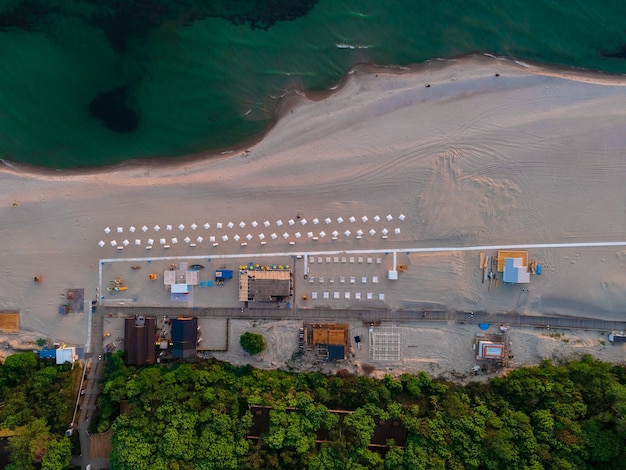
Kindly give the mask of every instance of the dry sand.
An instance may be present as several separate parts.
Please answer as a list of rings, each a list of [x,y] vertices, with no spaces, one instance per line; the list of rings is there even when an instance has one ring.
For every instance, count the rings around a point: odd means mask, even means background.
[[[2,250],[0,257],[0,309],[21,311],[21,332],[29,338],[41,336],[76,345],[87,342],[88,313],[63,316],[56,311],[67,288],[84,287],[87,300],[97,296],[99,259],[190,254],[190,249],[181,239],[192,232],[178,232],[179,243],[166,251],[158,245],[149,252],[131,244],[137,234],[128,233],[129,227],[204,224],[270,220],[274,224],[264,233],[283,232],[274,222],[302,216],[310,221],[293,247],[280,237],[261,248],[257,239],[243,247],[232,241],[233,234],[245,235],[250,228],[225,231],[231,239],[213,248],[206,240],[192,252],[213,257],[234,253],[245,254],[263,250],[288,256],[290,251],[337,250],[508,244],[619,241],[625,239],[626,121],[626,81],[616,78],[543,69],[491,58],[477,57],[455,61],[427,63],[412,71],[355,69],[334,93],[322,99],[292,98],[283,103],[282,116],[262,141],[241,152],[171,164],[155,163],[129,164],[96,172],[68,174],[60,172],[37,173],[8,166],[0,170],[0,210]],[[383,282],[377,290],[386,294],[383,308],[425,307],[565,314],[621,320],[626,289],[626,247],[540,249],[530,254],[545,266],[542,278],[534,277],[528,293],[519,286],[502,286],[490,293],[479,281],[477,253],[410,254],[400,259],[410,267],[397,283]],[[377,228],[377,236],[325,238],[313,243],[304,235],[314,218],[331,217],[338,231]],[[513,342],[537,342],[526,360],[518,353],[519,363],[534,363],[549,354],[558,354],[563,343],[553,338],[546,340],[539,332]],[[434,356],[447,358],[434,367],[462,373],[468,364],[454,365],[454,347],[415,355],[415,362]],[[433,325],[433,329],[411,329],[416,335],[448,331],[470,343],[473,333],[458,325]],[[602,354],[596,333],[569,333],[591,352]],[[281,365],[289,355],[278,350],[265,361],[270,366]],[[372,216],[394,214],[393,223],[373,225]],[[108,245],[113,238],[132,241],[122,252]],[[383,227],[402,230],[385,241],[379,235]],[[325,266],[326,276],[340,276],[340,266]],[[370,267],[384,272],[390,265],[389,256],[383,256],[383,264]],[[355,307],[353,296],[331,305]],[[34,274],[43,275],[44,283],[33,283]],[[108,236],[102,231],[107,225],[115,231]],[[284,325],[284,334],[291,335],[292,325]],[[150,231],[140,238],[163,236]],[[108,242],[104,248],[97,247],[99,239]],[[358,221],[347,228],[350,215]],[[367,223],[359,222],[362,215],[370,216]],[[304,291],[323,288],[303,285]],[[396,216],[406,214],[401,226]],[[337,216],[347,220],[337,225]]]

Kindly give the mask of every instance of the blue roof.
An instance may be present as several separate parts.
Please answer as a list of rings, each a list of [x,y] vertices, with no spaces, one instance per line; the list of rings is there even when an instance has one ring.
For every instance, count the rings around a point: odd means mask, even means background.
[[[54,349],[44,349],[40,351],[39,356],[40,358],[45,359],[45,358],[54,359],[56,358],[56,350]]]
[[[343,345],[328,345],[328,352],[329,356],[328,357],[329,361],[340,360],[346,359],[345,358],[345,349]]]

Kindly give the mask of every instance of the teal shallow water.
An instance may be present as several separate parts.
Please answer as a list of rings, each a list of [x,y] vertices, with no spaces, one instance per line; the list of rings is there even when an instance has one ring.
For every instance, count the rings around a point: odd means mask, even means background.
[[[550,0],[524,1],[490,2],[483,0],[434,2],[403,0],[381,2],[377,0],[322,0],[292,15],[291,21],[278,21],[266,30],[245,24],[235,25],[232,20],[209,15],[190,21],[191,7],[177,10],[167,17],[168,0],[146,1],[160,7],[158,19],[141,12],[124,47],[111,41],[111,30],[118,31],[114,21],[105,27],[93,19],[102,11],[89,1],[40,1],[45,7],[34,12],[18,10],[23,2],[15,0],[0,7],[0,159],[50,168],[97,167],[139,158],[175,157],[203,151],[226,148],[258,135],[268,127],[278,97],[294,87],[321,91],[335,84],[355,64],[361,62],[403,66],[431,59],[483,52],[539,62],[548,65],[570,66],[618,74],[626,72],[626,60],[620,47],[626,43],[626,2],[610,0],[601,3],[584,0],[566,2]],[[100,94],[119,88],[126,90],[124,103],[115,103],[105,95],[103,110],[117,120],[126,110],[136,122],[134,129],[118,133],[90,113],[90,103]]]

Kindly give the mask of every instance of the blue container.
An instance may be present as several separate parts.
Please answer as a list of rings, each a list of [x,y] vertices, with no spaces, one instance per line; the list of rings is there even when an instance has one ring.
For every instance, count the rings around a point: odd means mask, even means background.
[[[541,275],[542,273],[542,265],[537,265],[536,269],[536,273],[537,275]]]

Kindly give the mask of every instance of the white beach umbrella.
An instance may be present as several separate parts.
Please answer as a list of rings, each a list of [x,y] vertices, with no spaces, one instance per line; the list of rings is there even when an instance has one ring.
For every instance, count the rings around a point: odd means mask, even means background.
[[[249,233],[246,235],[246,239],[249,241],[254,237]]]
[[[216,237],[214,236],[210,236],[209,239],[210,242],[213,243],[216,241]]]
[[[101,240],[98,242],[98,244],[101,248],[102,247],[105,245],[105,242]]]
[[[284,239],[288,239],[289,238],[289,234],[286,232],[284,233],[282,234],[284,235],[282,235]]]
[[[295,223],[296,222],[292,219],[291,218],[288,222],[290,226],[293,226]]]
[[[358,229],[356,233],[357,235],[358,236],[362,236],[363,234],[363,232],[360,228],[359,231]]]
[[[252,227],[256,228],[258,226],[258,222],[255,220],[253,220],[252,224],[251,222]]]
[[[234,227],[234,223],[233,223],[229,221],[227,225],[228,228],[231,229]]]
[[[116,240],[112,240],[110,243],[112,247],[116,247],[117,245],[117,244]]]
[[[244,228],[246,225],[246,223],[242,221],[239,223],[239,227],[242,228]]]
[[[395,234],[399,234],[401,233],[400,228],[395,228],[394,232]]]
[[[135,239],[135,246],[140,246],[141,244],[141,240],[139,239]]]
[[[313,220],[313,224],[315,225],[319,224],[319,220],[318,218],[314,218]]]
[[[351,235],[351,231],[350,230],[346,230],[344,233],[345,236],[348,237]],[[336,236],[338,235],[333,235]]]
[[[178,242],[177,237],[176,239],[175,237],[171,239],[171,243],[173,244],[177,244]]]
[[[262,233],[261,232],[258,236],[260,240],[264,240],[265,239],[265,235]]]
[[[123,227],[117,227],[117,233],[123,233]]]
[[[270,225],[270,223],[267,219],[265,222],[264,220],[264,225],[265,227],[269,227]]]
[[[147,244],[149,245],[153,245],[154,244],[154,240],[150,238],[147,240]]]
[[[325,222],[327,225],[331,223],[332,222],[331,218],[327,218],[326,217]]]
[[[104,230],[105,233],[108,234],[112,231],[111,230],[109,227],[106,227]]]
[[[161,238],[160,240],[160,244],[163,245],[167,244],[166,243],[166,239],[165,238]]]
[[[161,231],[159,230],[161,229],[159,225],[155,225],[153,228],[155,232]]]
[[[375,222],[379,222],[380,220],[380,216],[376,215],[375,217],[374,215],[374,220]]]
[[[203,226],[207,231],[210,227],[210,224],[209,223],[205,223]]]
[[[272,233],[270,236],[271,236],[272,240],[275,240],[277,238],[277,234],[276,233]]]
[[[389,214],[386,216],[386,220],[389,221],[393,220],[393,216],[390,214]]]
[[[145,224],[141,229],[144,233],[147,232],[148,228]]]
[[[228,239],[229,239],[227,235],[223,235],[222,238],[223,241],[228,241]]]
[[[221,222],[219,222],[216,224],[216,228],[221,229],[222,229],[223,226]]]
[[[313,238],[314,234],[313,236],[313,232],[307,232],[307,237],[309,238]]]
[[[184,240],[185,243],[188,244],[190,243],[191,239],[189,237],[185,237]]]
[[[296,232],[294,235],[297,239],[301,238],[301,234],[300,232]]]
[[[367,222],[368,221],[368,217],[366,216],[364,216],[360,219],[364,222]]]
[[[133,233],[137,230],[136,229],[134,226],[130,226],[129,229],[130,232]]]
[[[354,223],[356,220],[357,219],[353,216],[352,215],[349,219],[350,224],[351,223]]]
[[[389,231],[385,228],[382,230],[382,234],[384,235],[387,235]]]
[[[239,241],[240,240],[240,236],[237,234],[232,238],[236,241]]]
[[[191,229],[195,231],[196,230],[198,226],[194,223],[192,223],[190,227]]]
[[[277,220],[276,225],[280,227],[280,226],[284,225],[283,224],[282,220],[278,219],[280,220]]]
[[[203,239],[203,237],[202,236],[198,236],[196,239],[197,243],[202,243]]]
[[[376,234],[376,230],[374,229],[370,229],[369,234],[372,236]]]
[[[405,216],[404,214],[400,214],[398,218],[402,221],[405,220]]]
[[[307,221],[304,217],[302,220],[301,218],[301,223],[302,225],[306,225],[307,223]]]
[[[337,220],[337,222],[340,224],[344,222],[342,221],[344,221],[342,217],[338,217]]]
[[[168,225],[170,224],[166,225],[166,230],[168,231],[172,231],[172,225]]]
[[[178,228],[181,232],[182,231],[185,229],[185,225],[181,223],[182,224],[179,224]]]
[[[130,243],[126,238],[123,242],[124,247],[125,246],[128,246]]]
[[[321,238],[325,237],[326,235],[327,234],[323,231],[320,231],[319,236]]]

